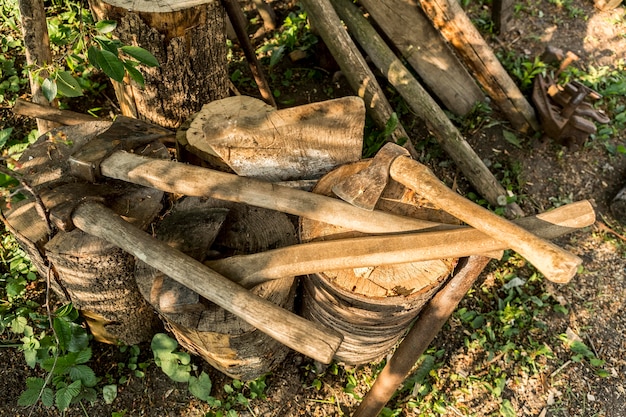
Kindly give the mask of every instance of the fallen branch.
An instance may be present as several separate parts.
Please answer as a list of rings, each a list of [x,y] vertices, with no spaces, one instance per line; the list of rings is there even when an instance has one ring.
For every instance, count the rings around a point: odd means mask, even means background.
[[[31,102],[18,98],[12,110],[14,114],[51,121],[63,125],[74,125],[98,120],[95,117],[80,113],[67,110],[61,110],[55,107],[48,106]]]

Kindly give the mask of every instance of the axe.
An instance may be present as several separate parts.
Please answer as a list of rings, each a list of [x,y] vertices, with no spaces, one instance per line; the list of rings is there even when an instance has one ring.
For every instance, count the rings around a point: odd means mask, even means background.
[[[404,148],[392,143],[387,143],[378,153],[367,168],[347,178],[333,187],[333,192],[342,199],[358,207],[370,210],[374,208],[390,177],[391,178],[416,192],[440,208],[478,230],[500,241],[523,256],[537,268],[548,279],[557,283],[568,283],[576,273],[579,266],[582,262],[580,258],[545,240],[517,225],[466,199],[445,186],[432,172],[429,168],[410,158]]]

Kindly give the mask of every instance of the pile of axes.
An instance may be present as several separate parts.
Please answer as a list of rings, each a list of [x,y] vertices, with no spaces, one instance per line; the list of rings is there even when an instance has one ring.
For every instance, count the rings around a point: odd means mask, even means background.
[[[483,269],[491,257],[498,257],[503,249],[512,248],[528,259],[552,282],[567,283],[575,274],[582,260],[546,240],[592,225],[595,220],[594,210],[587,201],[575,203],[535,216],[508,221],[458,195],[440,182],[429,169],[408,156],[405,149],[391,143],[384,146],[366,168],[335,187],[334,192],[342,200],[196,166],[138,155],[135,150],[172,134],[136,120],[119,117],[108,131],[92,139],[69,157],[70,172],[79,181],[93,183],[110,178],[168,192],[190,196],[204,196],[276,210],[362,232],[370,236],[302,244],[250,255],[235,256],[203,264],[163,243],[129,223],[99,200],[83,196],[67,196],[74,201],[73,209],[49,215],[58,228],[68,230],[74,227],[112,243],[289,347],[323,363],[329,363],[342,342],[342,334],[334,329],[306,320],[251,293],[248,289],[268,280],[329,270],[393,264],[454,257],[463,259],[454,276],[430,302],[359,409],[357,415],[371,415],[384,405]],[[390,178],[397,181],[470,226],[452,226],[391,214],[373,208]]]

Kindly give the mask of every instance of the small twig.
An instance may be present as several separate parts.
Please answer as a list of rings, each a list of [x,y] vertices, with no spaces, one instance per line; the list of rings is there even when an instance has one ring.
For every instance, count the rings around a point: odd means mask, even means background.
[[[550,377],[552,378],[556,376],[558,374],[572,362],[573,361],[569,360],[565,363],[551,374]]]
[[[626,236],[622,235],[610,228],[607,224],[602,221],[598,220],[597,219],[594,225],[595,227],[601,231],[609,233],[617,237],[623,241],[626,242]]]

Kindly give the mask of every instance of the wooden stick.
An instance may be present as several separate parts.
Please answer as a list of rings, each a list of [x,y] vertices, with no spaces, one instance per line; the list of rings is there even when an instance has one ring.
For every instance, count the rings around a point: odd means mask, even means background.
[[[271,302],[251,293],[192,258],[174,249],[165,243],[154,238],[125,221],[111,210],[99,203],[87,202],[77,206],[73,215],[74,225],[85,232],[103,239],[117,246],[153,267],[214,303],[236,315],[266,334],[297,351],[323,363],[330,363],[343,338],[338,332],[302,318],[277,306]]]
[[[52,121],[58,124],[67,125],[74,125],[89,122],[98,121],[95,117],[80,113],[67,110],[62,110],[55,107],[39,104],[21,99],[18,98],[12,110],[14,114]]]
[[[456,258],[487,253],[507,249],[506,244],[473,228],[460,227],[449,230],[335,240],[308,243],[272,250],[250,255],[242,255],[206,262],[208,266],[223,275],[245,287],[250,288],[271,279],[349,268],[355,268],[396,264],[448,258]],[[551,211],[534,216],[515,220],[514,223],[546,239],[554,238],[595,223],[595,211],[587,200],[576,203],[565,205]]]
[[[501,64],[491,49],[456,0],[418,0],[422,8],[434,25],[441,33],[456,49],[460,56],[473,73],[475,77],[506,116],[514,128],[522,132],[527,132],[530,128],[539,132],[539,126],[533,109]]]
[[[374,63],[396,89],[415,113],[425,122],[436,138],[438,142],[459,167],[470,182],[483,197],[493,206],[502,206],[506,199],[506,191],[500,184],[439,106],[406,68],[357,8],[350,0],[332,0],[337,12],[357,41],[367,53]],[[511,204],[507,208],[513,218],[524,214],[517,204]]]
[[[36,68],[52,64],[52,58],[49,45],[49,37],[46,22],[44,4],[43,0],[19,0],[19,4],[22,32],[24,41],[26,61],[28,65]],[[44,97],[42,88],[37,78],[39,77],[46,78],[49,73],[44,69],[37,76],[30,70],[29,75],[32,100],[36,103],[47,106],[51,106],[51,103]],[[37,123],[39,134],[43,134],[52,129],[59,126],[57,123],[42,119],[38,119]]]
[[[260,93],[264,100],[275,108],[278,108],[264,73],[257,59],[255,51],[251,43],[246,30],[246,24],[245,17],[238,2],[234,0],[222,0],[222,4],[226,10],[245,56],[249,64],[250,69],[257,85]]]
[[[367,109],[375,122],[380,128],[384,128],[388,121],[392,117],[393,110],[369,66],[344,28],[342,22],[333,8],[329,0],[301,0],[314,27],[319,33],[347,79],[352,89],[365,101]],[[394,142],[408,138],[407,133],[400,124],[392,134]],[[418,155],[410,140],[406,140],[405,146],[415,159]]]
[[[431,172],[429,168],[405,156],[400,156],[393,161],[390,170],[391,178],[411,189],[450,214],[490,236],[503,241],[534,265],[549,280],[559,283],[568,283],[576,273],[582,260],[576,256],[545,240],[538,237],[526,230],[482,207],[464,198],[447,187]]]
[[[387,233],[417,230],[442,226],[441,224],[383,212],[363,210],[337,199],[261,181],[190,165],[164,160],[153,159],[126,152],[119,151],[114,153],[101,163],[100,170],[103,176],[158,189],[163,191],[191,196],[209,196],[223,200],[243,203],[284,212],[344,227],[349,229],[366,233]]]
[[[422,310],[418,319],[398,347],[377,378],[372,387],[354,413],[352,417],[376,417],[409,375],[412,368],[438,333],[489,262],[489,258],[473,257],[467,259],[457,272],[444,287],[440,289]]]

